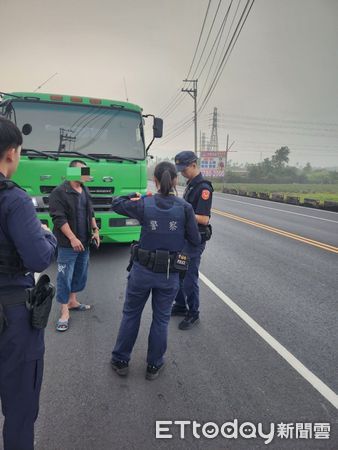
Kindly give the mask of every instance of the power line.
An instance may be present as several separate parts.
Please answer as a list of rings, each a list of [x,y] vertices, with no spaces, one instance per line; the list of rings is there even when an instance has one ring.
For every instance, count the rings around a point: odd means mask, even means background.
[[[190,113],[187,115],[178,122],[171,126],[166,129],[166,135],[170,134],[173,130],[177,128],[182,126],[182,123],[184,123],[188,120],[192,118],[192,113]]]
[[[184,127],[181,131],[178,132],[173,136],[167,140],[162,143],[164,145],[165,145],[177,138],[177,137],[181,135],[187,131],[188,127]],[[193,123],[193,120],[191,120],[191,123],[189,125]]]
[[[252,0],[250,7],[249,8],[250,0],[248,0],[243,10],[235,30],[228,46],[215,73],[212,82],[199,110],[200,113],[205,107],[216,87],[227,60],[227,56],[230,56],[253,5],[254,0]],[[217,43],[217,46],[213,58],[212,65],[215,60],[217,53],[233,1],[231,1],[213,43],[208,56],[200,72],[201,76],[209,60]],[[219,10],[222,0],[219,0],[209,31],[198,61],[195,67],[194,74],[197,72],[209,41]],[[184,95],[182,98],[178,92],[164,109],[164,117],[168,117],[183,101]],[[209,1],[207,9],[202,26],[200,34],[193,58],[188,74],[189,75],[194,65],[203,34],[210,7],[211,1]],[[182,129],[192,120],[190,119],[182,124],[179,124],[172,129],[163,143],[167,142],[169,137],[170,141],[186,130]],[[225,44],[223,48],[224,49],[227,41],[241,1],[240,0],[233,18]],[[212,64],[209,70],[208,76],[210,75]]]
[[[237,129],[241,130],[252,131],[250,132],[256,131],[260,132],[263,131],[267,133],[275,133],[280,134],[282,130],[264,125],[256,125],[255,127],[251,127],[245,124],[241,125],[242,124],[231,124],[231,126],[227,125],[227,126],[221,124],[219,128],[228,129]],[[296,135],[318,137],[324,137],[328,139],[337,139],[338,133],[334,135],[330,135],[316,132],[316,130],[312,131],[313,130],[305,130],[297,132],[296,130],[290,129],[286,129],[284,133]]]
[[[181,92],[181,94],[167,111],[165,114],[163,114],[162,118],[165,118],[172,114],[183,101],[185,99],[185,95]]]
[[[176,93],[169,101],[161,110],[159,114],[160,116],[164,116],[163,115],[171,106],[181,94],[181,90],[177,88]]]
[[[338,148],[333,145],[335,144],[329,145],[323,144],[303,143],[305,144],[291,142],[287,144],[290,148],[291,147],[301,146],[305,148],[311,147],[318,148],[318,147],[331,149],[336,148]],[[277,142],[272,142],[260,141],[262,142],[247,140],[240,140],[238,145],[243,144],[251,144],[255,145],[272,146],[278,146],[282,145],[281,141]]]
[[[260,121],[250,122],[250,121],[231,119],[229,119],[225,122],[222,120],[219,121],[221,127],[225,128],[231,126],[235,126],[240,125],[248,127],[254,127],[272,129],[279,129],[289,131],[290,129],[297,130],[302,130],[305,132],[317,132],[328,133],[327,137],[333,137],[329,133],[333,134],[338,137],[338,129],[333,129],[314,127],[304,126],[293,124],[287,125],[289,124],[268,123],[270,122]]]
[[[164,141],[173,134],[174,134],[178,131],[184,128],[186,128],[187,124],[190,124],[193,120],[193,119],[191,116],[188,118],[183,122],[182,122],[171,128],[169,132],[165,134]]]
[[[208,91],[203,100],[199,111],[202,111],[205,107],[213,91],[213,89],[218,84],[219,76],[226,60],[227,55],[228,55],[234,39],[238,31],[238,29],[242,21],[249,4],[250,0],[247,0],[245,7],[243,9],[235,29],[230,40],[230,42],[227,46],[228,39],[234,22],[237,15],[238,8],[237,8],[234,16],[227,36],[218,62],[218,66],[214,73],[213,79],[209,87]],[[241,0],[238,5],[241,3]]]
[[[160,115],[164,117],[164,118],[169,116],[182,102],[185,97],[179,88],[176,94],[162,110]],[[195,50],[194,54],[189,70],[188,74],[186,78],[188,78],[195,60],[204,29],[208,14],[211,2],[211,0],[209,0],[208,4],[201,29],[197,44]]]
[[[233,1],[234,0],[231,0],[231,1],[222,22],[210,51],[208,56],[198,76],[197,75],[198,80],[201,76],[208,62],[217,41],[218,41],[214,57],[215,58],[222,37],[229,14]],[[211,64],[210,68],[213,65]]]
[[[182,130],[185,130],[193,121],[192,117],[184,122],[179,126],[175,127],[175,129],[172,129],[165,137],[163,142],[164,142],[169,138],[171,139],[172,136],[178,132]]]
[[[195,78],[195,76],[202,58],[206,47],[208,43],[210,36],[211,33],[214,26],[215,21],[218,14],[218,13],[222,0],[219,0],[219,2],[211,25],[209,29],[208,35],[203,48],[198,62],[193,73],[192,78]]]
[[[301,143],[291,142],[290,142],[287,144],[289,148],[290,147],[295,148],[293,147],[316,148],[320,147],[322,148],[333,149],[337,148],[338,151],[338,149],[334,144],[330,145],[322,144]],[[272,142],[260,141],[262,142],[255,141],[251,141],[241,140],[241,138],[238,142],[238,145],[243,145],[241,144],[248,145],[246,144],[254,145],[273,146],[277,146],[275,147],[282,145],[282,141],[276,142]],[[283,141],[285,141],[285,138],[283,138]]]
[[[230,42],[226,51],[213,81],[205,98],[202,103],[201,110],[203,110],[207,104],[217,85],[225,67],[231,54],[245,23],[255,0],[253,0],[249,9],[245,17],[244,16],[247,8],[249,4],[250,0],[248,0],[243,11]],[[240,28],[238,32],[237,31],[240,25]]]
[[[182,124],[176,131],[172,131],[172,135],[169,136],[160,143],[160,145],[162,145],[166,144],[174,139],[188,130],[189,126],[193,123],[193,118],[190,119],[190,120],[185,123]]]
[[[193,58],[193,59],[190,66],[189,71],[186,77],[186,79],[188,79],[196,56],[201,39],[204,29],[204,28],[208,14],[211,2],[211,0],[209,0],[209,2],[207,8],[202,26],[197,44]]]
[[[337,127],[338,129],[338,123],[320,122],[301,121],[293,119],[281,119],[269,117],[262,117],[246,115],[227,114],[221,113],[220,116],[227,118],[251,120],[257,120],[271,122],[277,122],[284,123],[297,124],[315,126],[324,126]],[[211,113],[210,112],[209,116],[213,114]]]
[[[228,33],[225,39],[223,47],[220,53],[220,57],[218,59],[217,65],[218,67],[221,61],[222,57],[222,56],[226,47],[230,33],[232,29],[234,21],[236,17],[242,0],[239,0],[229,28]],[[214,63],[218,49],[219,45],[218,45],[216,50],[212,61],[206,78],[203,85],[200,96],[202,97],[203,95],[213,67],[214,67]],[[221,39],[218,43],[220,44]]]
[[[203,33],[208,14],[211,2],[211,0],[209,1],[202,26],[198,41],[193,58],[192,62],[190,66],[188,74],[186,78],[190,77],[189,76],[195,60],[201,40]],[[195,68],[194,73],[195,74],[199,66],[200,62],[202,58],[207,44],[215,22],[219,9],[220,5],[223,0],[219,0],[219,2],[211,25],[209,29],[208,35],[200,56],[199,60]],[[179,94],[177,94],[175,99],[163,116],[164,118],[169,116],[182,102],[184,97],[179,97]]]
[[[241,15],[232,37],[218,69],[213,81],[212,82],[199,110],[199,112],[203,111],[207,104],[218,83],[228,59],[227,57],[230,56],[236,43],[238,38],[249,15],[255,0],[252,0],[250,7],[249,8],[250,0],[248,0]]]

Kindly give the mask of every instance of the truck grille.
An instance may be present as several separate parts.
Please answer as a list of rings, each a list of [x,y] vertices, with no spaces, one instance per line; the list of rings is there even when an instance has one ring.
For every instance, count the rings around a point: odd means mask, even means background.
[[[101,210],[106,210],[110,209],[112,202],[112,197],[91,197],[92,204],[94,208],[94,210],[100,211]],[[49,205],[49,197],[45,196],[42,196],[44,205]]]
[[[89,192],[92,194],[107,194],[105,195],[113,194],[115,189],[114,187],[100,187],[88,186]],[[52,191],[56,186],[40,186],[40,190],[42,194],[50,194]]]
[[[97,211],[106,211],[111,208],[112,200],[113,199],[112,195],[114,191],[114,187],[89,187],[89,189],[94,210]],[[49,198],[48,196],[56,186],[40,186],[41,193],[46,194],[42,197],[43,199],[43,204],[47,206],[49,205]],[[98,196],[97,194],[102,194],[106,196]],[[95,197],[91,194],[96,194]]]

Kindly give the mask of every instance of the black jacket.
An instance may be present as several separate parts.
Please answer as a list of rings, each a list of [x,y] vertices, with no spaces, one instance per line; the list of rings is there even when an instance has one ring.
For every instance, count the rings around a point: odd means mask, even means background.
[[[18,187],[14,183],[4,186],[6,178],[0,172],[0,184],[2,188],[0,190],[0,259],[5,263],[9,263],[12,258],[16,260],[15,255],[18,254],[26,271],[30,273],[26,275],[20,272],[9,274],[0,271],[0,289],[14,287],[23,287],[25,288],[35,286],[33,272],[42,272],[51,264],[56,248],[56,242],[55,238],[51,233],[46,231],[41,227],[41,223],[38,219],[31,199],[26,192]],[[1,253],[1,249],[5,250],[5,255]],[[10,257],[8,257],[8,249],[10,253]]]
[[[59,247],[71,247],[69,239],[65,236],[61,230],[61,227],[67,222],[76,237],[78,228],[77,221],[78,194],[72,188],[68,180],[66,181],[54,189],[49,196],[49,205],[50,211],[49,211],[53,221],[54,227],[53,231],[57,239]],[[87,198],[87,218],[88,240],[88,246],[90,242],[92,226],[92,219],[94,216],[94,212],[89,192],[87,188],[82,186]]]

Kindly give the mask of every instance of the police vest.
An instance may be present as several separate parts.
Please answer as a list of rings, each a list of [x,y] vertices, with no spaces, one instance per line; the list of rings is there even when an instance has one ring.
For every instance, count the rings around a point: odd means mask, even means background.
[[[189,201],[189,197],[192,192],[201,184],[205,184],[209,185],[212,193],[214,190],[212,184],[209,180],[203,179],[196,184],[187,188],[184,193],[183,197],[187,202],[192,203]]]
[[[23,274],[27,272],[23,264],[23,262],[15,247],[10,240],[8,240],[0,225],[0,273],[11,274]],[[0,182],[0,195],[4,190],[11,189],[15,187],[19,187],[16,183],[10,180],[6,179],[2,179]]]
[[[185,242],[185,214],[184,205],[175,198],[172,206],[168,209],[162,209],[157,206],[155,202],[155,196],[153,196],[144,198],[144,218],[140,240],[140,248],[151,251],[160,250],[167,250],[170,252],[177,252],[183,249]]]

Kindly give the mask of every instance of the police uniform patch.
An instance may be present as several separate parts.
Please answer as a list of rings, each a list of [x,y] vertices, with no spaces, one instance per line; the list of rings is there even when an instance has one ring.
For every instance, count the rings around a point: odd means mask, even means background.
[[[204,189],[203,191],[202,189],[202,193],[201,196],[203,200],[208,200],[210,196],[210,191],[206,189]]]

